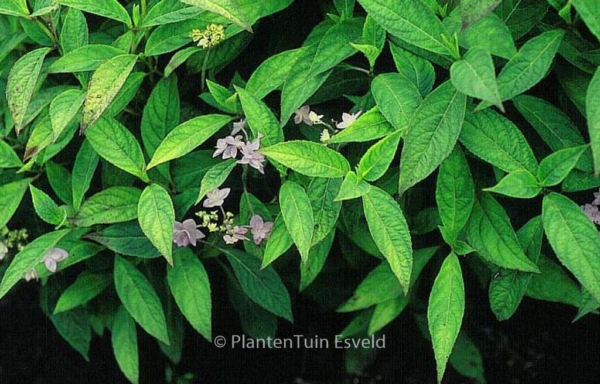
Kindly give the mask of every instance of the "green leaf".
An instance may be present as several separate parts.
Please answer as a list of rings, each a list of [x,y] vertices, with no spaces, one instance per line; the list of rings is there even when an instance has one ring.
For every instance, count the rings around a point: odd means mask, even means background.
[[[359,117],[355,122],[332,137],[327,143],[335,144],[353,142],[364,142],[374,140],[385,136],[394,132],[394,128],[382,114],[377,107],[375,107]]]
[[[168,345],[169,343],[168,335],[165,317],[159,298],[154,289],[146,277],[132,264],[123,257],[115,256],[114,272],[115,288],[119,298],[129,313],[142,328],[151,335]]]
[[[129,130],[116,120],[111,118],[102,118],[84,132],[87,139],[94,150],[103,158],[110,163],[123,170],[137,177],[148,183],[149,179],[146,173],[146,169],[144,157],[140,146],[137,140]]]
[[[224,251],[238,281],[242,289],[250,299],[261,307],[276,315],[292,321],[291,301],[287,290],[276,271],[271,267],[260,269],[260,260],[244,252],[234,249],[228,249]]]
[[[313,208],[309,197],[304,189],[297,183],[290,181],[286,181],[281,186],[279,193],[280,210],[288,232],[296,245],[300,253],[303,262],[306,263],[308,258],[312,242],[314,227]]]
[[[335,231],[331,231],[322,241],[312,246],[306,263],[300,263],[300,276],[299,291],[302,291],[311,284],[321,271],[325,264],[327,258],[330,252],[335,235]]]
[[[589,84],[586,95],[586,113],[592,151],[594,163],[594,172],[597,177],[600,173],[600,96],[600,68],[596,70],[596,71],[592,79]]]
[[[279,214],[274,221],[269,238],[267,239],[261,267],[261,270],[269,265],[288,250],[293,243],[293,239],[288,232],[282,215]],[[310,253],[309,255],[309,263],[310,261]]]
[[[7,0],[0,4],[0,14],[3,14],[11,16],[25,16],[30,14],[27,4],[26,0]]]
[[[537,196],[542,190],[542,185],[539,183],[537,178],[527,170],[522,169],[520,170],[516,170],[503,177],[495,186],[483,189],[484,191],[498,193],[507,196],[517,198],[532,198]]]
[[[534,272],[539,273],[537,266],[530,260],[527,257],[523,251],[508,216],[502,206],[488,193],[482,193],[476,201],[473,208],[467,227],[467,236],[469,244],[486,260],[501,267],[527,272]]]
[[[52,64],[49,69],[50,73],[68,73],[94,71],[107,61],[115,57],[124,55],[126,52],[113,46],[98,44],[91,44],[78,47],[67,53]]]
[[[498,76],[497,81],[502,100],[507,100],[526,91],[535,85],[546,75],[561,42],[564,32],[560,30],[555,30],[543,33],[527,41],[503,68]]]
[[[184,3],[189,4],[222,16],[231,21],[235,24],[252,33],[252,29],[247,16],[244,12],[243,8],[237,5],[235,1],[229,0],[217,0],[213,1],[209,0],[180,0]]]
[[[37,155],[41,151],[51,145],[55,138],[52,131],[51,122],[49,115],[46,115],[37,121],[32,128],[30,137],[27,142],[25,152],[23,156],[24,161],[30,159]]]
[[[16,132],[19,133],[22,129],[28,106],[30,102],[36,86],[41,71],[45,56],[50,52],[50,48],[40,48],[29,52],[22,56],[12,67],[9,73],[6,85],[6,99],[16,127]]]
[[[350,170],[350,166],[347,160],[339,153],[320,144],[314,142],[297,140],[284,142],[265,148],[258,150],[267,157],[278,162],[291,169],[301,174],[311,177],[321,177],[332,178],[343,177]]]
[[[452,64],[451,69],[451,80],[456,89],[469,96],[481,99],[497,106],[503,111],[502,100],[498,88],[496,80],[494,64],[491,55],[484,50],[476,46],[472,48],[464,55],[462,59]]]
[[[62,224],[66,219],[66,211],[62,210],[46,193],[30,184],[29,186],[35,211],[41,219],[50,224],[57,225]]]
[[[64,92],[54,98],[51,103],[49,111],[52,127],[52,131],[55,138],[58,138],[73,120],[78,113],[84,101],[84,93],[78,89],[72,89]]]
[[[463,47],[469,49],[478,46],[490,54],[504,58],[508,60],[512,58],[517,52],[511,32],[503,20],[494,14],[490,14],[470,27],[462,30],[457,25],[457,31],[459,39],[459,44]]]
[[[130,221],[109,226],[98,232],[87,235],[86,238],[90,239],[99,243],[118,254],[144,258],[152,258],[159,257],[160,253],[143,233],[137,221]]]
[[[59,41],[63,54],[66,54],[73,51],[78,48],[88,45],[88,39],[89,33],[86,19],[82,12],[74,8],[70,8],[65,15],[59,37]]]
[[[368,193],[362,196],[364,211],[369,230],[378,249],[389,263],[403,290],[406,294],[409,289],[413,259],[410,233],[403,213],[397,202],[389,195],[382,190],[376,187],[371,187]]]
[[[591,32],[595,35],[598,40],[600,40],[600,9],[595,1],[576,0],[572,0],[572,3],[580,17],[581,17]]]
[[[119,367],[129,381],[135,384],[139,383],[139,358],[137,336],[137,332],[134,320],[122,305],[114,316],[111,332],[111,339],[114,355]]]
[[[475,199],[475,188],[468,163],[460,147],[456,146],[449,156],[443,161],[440,167],[437,179],[436,190],[436,202],[438,207],[439,215],[446,233],[450,237],[449,241],[454,242],[468,221]]]
[[[409,125],[409,121],[414,112],[422,101],[422,97],[418,90],[409,79],[397,73],[387,73],[376,76],[371,83],[371,91],[380,111],[396,130],[406,131]]]
[[[562,182],[573,169],[576,165],[584,152],[588,149],[588,145],[582,145],[580,146],[562,149],[555,152],[543,159],[540,164],[538,171],[537,178],[542,186],[547,187],[556,185]]]
[[[310,200],[310,204],[313,210],[314,226],[314,231],[312,237],[312,245],[322,242],[330,232],[334,231],[336,226],[341,208],[341,203],[334,200],[340,189],[342,182],[340,178],[313,178],[308,186],[306,190]]]
[[[369,192],[371,185],[358,177],[354,171],[350,171],[345,176],[340,188],[339,192],[333,201],[340,201],[352,199],[360,197],[364,195]]]
[[[72,205],[71,179],[72,179],[70,172],[61,165],[49,161],[46,165],[46,175],[48,179],[50,185],[52,189],[62,202],[63,201],[65,204]]]
[[[33,179],[28,178],[5,184],[0,187],[0,196],[3,196],[0,200],[0,228],[3,228],[10,220],[20,204],[23,197],[28,188],[29,185]]]
[[[252,94],[259,99],[263,98],[271,92],[281,86],[286,79],[291,69],[294,65],[301,50],[301,49],[290,50],[271,56],[262,62],[250,77],[246,86],[246,91]]]
[[[576,203],[569,199],[557,193],[552,193],[544,197],[542,208],[542,218],[545,232],[549,242],[562,264],[566,267],[593,296],[596,300],[600,300],[600,238],[596,227]]]
[[[228,159],[224,161],[217,164],[212,167],[207,171],[202,179],[200,189],[198,196],[196,200],[196,204],[200,202],[206,195],[209,192],[219,187],[223,184],[237,164],[236,159]]]
[[[81,227],[88,227],[97,224],[107,224],[127,221],[132,220],[137,218],[137,208],[141,193],[139,189],[132,187],[111,187],[97,193],[84,202],[76,216],[73,219],[74,224]]]
[[[78,308],[70,311],[49,316],[55,328],[64,340],[68,342],[71,347],[81,354],[84,359],[89,362],[88,354],[91,340],[90,317],[88,313],[80,308]]]
[[[449,362],[456,371],[462,375],[475,380],[479,383],[485,383],[483,361],[481,353],[477,347],[470,338],[466,335],[464,331],[459,332],[459,333],[449,358]]]
[[[262,135],[261,142],[261,147],[267,147],[276,144],[284,140],[284,134],[276,118],[269,108],[257,97],[242,88],[236,87],[237,92],[249,127],[255,138]]]
[[[69,233],[69,229],[65,229],[56,231],[49,232],[37,238],[25,246],[22,250],[17,253],[11,263],[6,270],[0,283],[0,299],[5,296],[8,292],[19,280],[23,279],[24,275],[36,267],[43,259],[46,253],[52,248],[65,236]]]
[[[83,131],[91,125],[96,122],[109,106],[117,94],[121,89],[125,83],[137,60],[137,55],[131,55],[127,54],[113,57],[100,65],[96,70],[92,76],[89,83],[84,102],[81,129]]]
[[[157,2],[148,12],[142,21],[139,27],[144,28],[173,23],[186,20],[197,16],[206,11],[195,6],[188,6],[177,0],[162,0],[164,1]]]
[[[173,159],[178,158],[190,152],[204,142],[230,121],[231,117],[224,115],[213,114],[196,117],[179,125],[172,130],[159,145],[148,165],[148,169]]]
[[[67,288],[61,295],[54,309],[54,314],[71,310],[72,309],[85,304],[97,296],[111,284],[111,276],[108,274],[82,272],[77,278],[74,283]]]
[[[130,27],[132,24],[130,17],[126,9],[116,0],[105,0],[100,2],[88,0],[55,0],[56,3],[80,10],[86,12],[101,16],[121,22]]]
[[[431,291],[427,313],[429,331],[431,335],[436,362],[438,383],[441,383],[447,364],[461,327],[465,308],[465,293],[462,273],[458,257],[452,252],[445,260],[436,278]]]
[[[503,0],[465,0],[460,3],[460,9],[462,25],[462,28],[465,29],[472,25],[492,12],[494,9]]]
[[[387,136],[371,147],[367,151],[358,164],[356,172],[359,178],[373,182],[382,177],[387,171],[396,154],[402,133],[400,130]]]
[[[167,278],[170,289],[180,310],[196,331],[203,335],[208,341],[212,341],[211,312],[211,292],[209,279],[203,265],[189,248],[185,248],[174,252],[174,266],[167,268]]]
[[[138,205],[138,221],[142,230],[151,242],[161,253],[170,265],[173,265],[172,249],[173,239],[173,231],[175,219],[175,214],[171,198],[166,190],[157,184],[151,184],[145,188],[140,197]]]
[[[85,195],[89,188],[99,161],[99,157],[90,144],[88,140],[84,140],[76,157],[73,167],[72,184],[73,206],[74,210],[79,210],[80,207]]]
[[[111,103],[104,113],[105,116],[110,117],[115,117],[125,109],[135,97],[147,74],[143,72],[132,72],[127,79],[124,84],[116,95]]]
[[[523,36],[533,28],[539,24],[546,14],[548,6],[547,1],[529,0],[503,0],[494,11],[501,17],[509,28],[513,36],[514,40],[516,40]]]
[[[435,14],[427,5],[420,1],[404,0],[400,0],[391,2],[383,0],[359,0],[359,2],[371,17],[386,30],[391,34],[411,44],[423,49],[436,53],[444,55],[449,54],[448,50],[441,39],[445,32],[442,24]]]
[[[12,147],[3,140],[0,140],[0,168],[17,168],[23,165],[21,161],[15,152]]]
[[[582,292],[580,287],[561,266],[544,255],[540,255],[538,263],[541,273],[533,275],[527,288],[526,295],[535,299],[567,304],[578,308],[582,299]]]
[[[390,50],[397,70],[399,74],[410,81],[419,91],[422,96],[427,95],[431,90],[435,81],[435,72],[433,66],[430,62],[403,49],[394,44],[390,44]]]
[[[161,79],[156,85],[152,91],[144,108],[143,113],[141,127],[141,136],[146,152],[149,156],[153,155],[156,149],[169,132],[179,124],[180,114],[180,101],[177,78],[176,76]]]
[[[519,129],[508,119],[491,110],[484,110],[473,114],[468,114],[464,122],[460,136],[461,143],[471,152],[485,161],[507,172],[512,172],[523,168],[534,174],[537,172],[537,161],[527,141]]]
[[[410,122],[411,128],[406,135],[401,157],[399,188],[399,193],[402,194],[411,187],[431,174],[437,167],[450,153],[454,147],[461,131],[466,107],[466,96],[456,91],[450,82],[446,82],[430,93],[415,112]]]

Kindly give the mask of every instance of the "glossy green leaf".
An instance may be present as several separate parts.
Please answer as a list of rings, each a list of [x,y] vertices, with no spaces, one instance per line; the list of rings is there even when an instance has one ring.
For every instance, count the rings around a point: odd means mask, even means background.
[[[173,23],[186,20],[197,16],[206,11],[197,7],[187,5],[177,0],[162,0],[164,1],[157,2],[148,12],[142,21],[139,27],[144,28]]]
[[[403,289],[406,295],[409,289],[411,273],[413,262],[411,239],[409,230],[403,213],[398,204],[392,197],[382,190],[373,186],[366,195],[362,196],[364,211],[369,230],[378,249],[385,257]]]
[[[364,142],[378,139],[394,132],[394,128],[376,107],[361,115],[355,122],[332,137],[327,143],[332,143]]]
[[[383,262],[370,271],[356,289],[351,297],[341,306],[336,310],[339,312],[349,312],[363,309],[400,297],[404,297],[402,288],[399,283],[398,279],[392,271],[388,262]]]
[[[101,16],[121,22],[129,26],[133,25],[132,24],[130,17],[126,9],[116,0],[105,0],[101,2],[86,0],[56,0],[56,3],[80,10],[86,12]]]
[[[60,33],[59,37],[59,41],[63,54],[66,54],[73,51],[78,48],[88,45],[88,41],[89,33],[86,19],[82,12],[71,7],[66,13]]]
[[[340,187],[339,192],[333,201],[340,201],[352,199],[360,197],[364,195],[369,192],[370,188],[370,184],[359,178],[358,177],[355,172],[351,171],[346,174]]]
[[[437,373],[437,381],[441,384],[447,363],[461,328],[465,307],[465,291],[462,273],[458,258],[455,254],[451,253],[444,261],[433,285],[429,298],[429,303],[427,313],[429,331],[431,336],[436,361]]]
[[[383,176],[388,170],[395,156],[401,138],[402,132],[398,131],[387,136],[371,147],[367,151],[358,164],[356,171],[358,177],[368,181],[374,182]]]
[[[563,303],[578,308],[582,299],[582,293],[580,285],[573,280],[570,274],[560,265],[544,255],[540,255],[538,263],[541,273],[533,275],[527,288],[526,295],[535,299],[559,303]]]
[[[291,169],[297,172],[310,177],[321,177],[332,178],[343,177],[350,170],[350,166],[347,160],[339,153],[320,144],[314,142],[297,140],[284,142],[265,148],[258,150],[267,157],[278,162]]]
[[[450,153],[454,147],[461,131],[465,114],[466,102],[466,96],[456,91],[449,81],[440,86],[430,94],[426,98],[415,112],[410,122],[411,128],[406,135],[401,157],[399,187],[400,195],[433,172]]]
[[[462,47],[469,49],[478,46],[490,54],[504,58],[508,60],[512,58],[517,52],[511,32],[503,20],[494,14],[490,14],[478,22],[466,29],[460,30],[457,24],[459,43]]]
[[[310,200],[310,204],[313,210],[314,226],[314,230],[312,238],[312,245],[322,242],[330,232],[334,231],[336,226],[341,208],[341,203],[333,200],[340,190],[342,182],[340,178],[313,178],[308,186],[306,190]]]
[[[494,64],[491,55],[484,50],[476,46],[472,48],[464,55],[462,59],[452,64],[451,69],[451,80],[453,85],[461,92],[469,96],[481,99],[497,106],[503,110],[501,98],[496,80]]]
[[[250,77],[246,86],[246,91],[261,99],[282,85],[287,77],[289,72],[294,64],[301,49],[295,49],[282,52],[272,56],[263,61]]]
[[[312,243],[314,224],[313,208],[309,197],[304,189],[297,183],[291,181],[287,181],[281,185],[279,193],[280,210],[288,232],[296,245],[301,256],[303,262],[306,263]]]
[[[27,0],[5,0],[0,6],[0,14],[12,16],[25,16],[30,14],[27,4]]]
[[[462,28],[466,29],[492,12],[497,5],[502,2],[499,0],[467,0],[460,3],[460,11],[462,24]]]
[[[523,168],[534,174],[537,172],[537,161],[527,141],[519,129],[508,119],[491,110],[485,110],[476,113],[467,115],[460,136],[460,142],[471,152],[481,159],[507,172],[512,172]]]
[[[371,91],[380,111],[396,130],[406,131],[408,128],[409,120],[421,102],[422,98],[418,90],[409,79],[397,73],[387,73],[376,76],[371,83]]]
[[[586,97],[586,113],[591,145],[594,161],[594,170],[596,177],[600,172],[600,95],[600,69],[597,69],[588,87]]]
[[[84,95],[82,91],[78,89],[71,89],[62,93],[53,99],[50,105],[50,117],[52,126],[52,130],[54,137],[58,138],[76,116],[84,102]]]
[[[542,185],[539,183],[537,178],[527,170],[522,169],[520,170],[516,170],[503,177],[495,186],[483,189],[484,191],[496,193],[515,198],[532,198],[538,195],[542,190]]]
[[[518,240],[517,236],[503,207],[488,193],[482,193],[475,202],[467,227],[467,236],[469,244],[486,260],[501,267],[527,272],[539,272],[537,266],[530,260],[526,256]]]
[[[11,263],[6,270],[0,283],[0,299],[5,296],[12,287],[20,280],[24,278],[25,274],[33,269],[41,263],[46,253],[52,248],[65,236],[69,233],[69,230],[65,229],[56,231],[49,232],[35,239],[24,247],[22,250],[17,253]]]
[[[29,186],[35,211],[40,218],[49,224],[58,225],[62,223],[66,220],[66,211],[62,210],[46,193],[30,184]]]
[[[449,53],[442,40],[444,29],[443,25],[431,9],[427,5],[420,1],[402,0],[391,2],[383,0],[359,0],[359,2],[371,17],[391,34],[411,44],[423,49],[436,53],[444,55]]]
[[[79,210],[85,194],[89,188],[99,161],[99,157],[90,144],[88,140],[84,140],[77,155],[73,166],[72,183],[73,206],[75,210]]]
[[[121,89],[125,83],[137,60],[137,55],[120,55],[112,58],[101,64],[96,70],[92,76],[89,83],[84,102],[81,126],[81,130],[85,130],[91,125],[96,122],[109,106],[117,94]]]
[[[238,25],[249,32],[253,32],[250,24],[243,8],[239,6],[235,1],[229,0],[181,0],[182,2],[220,15]]]
[[[335,231],[330,231],[322,241],[312,246],[306,263],[300,263],[300,276],[299,291],[302,291],[310,285],[319,274],[324,266],[331,249],[335,235]]]
[[[99,243],[118,254],[144,258],[152,258],[159,257],[160,253],[149,240],[142,231],[137,221],[129,221],[108,226],[100,231],[88,235],[85,237]]]
[[[202,179],[198,196],[195,203],[198,203],[205,197],[207,193],[221,186],[226,180],[230,174],[237,164],[236,159],[228,159],[224,161],[217,164],[212,167],[207,171]]]
[[[548,6],[547,1],[529,0],[504,0],[496,7],[495,12],[505,23],[509,28],[513,36],[514,40],[516,40],[523,36],[533,28],[539,24],[546,14]]]
[[[112,58],[126,54],[126,52],[118,48],[112,46],[99,44],[91,44],[78,47],[67,53],[52,64],[48,70],[52,73],[69,73],[93,71]]]
[[[156,149],[169,132],[179,124],[180,114],[180,102],[177,77],[176,76],[161,79],[154,88],[144,108],[141,126],[141,136],[146,152],[149,156],[153,155]]]
[[[168,345],[169,343],[168,335],[165,317],[159,297],[146,277],[131,263],[121,256],[115,256],[114,275],[115,288],[119,298],[129,313],[142,328],[151,335]]]
[[[0,168],[17,168],[23,165],[21,161],[15,152],[12,147],[3,140],[0,140]]]
[[[267,147],[276,144],[284,140],[284,134],[276,118],[269,108],[257,97],[242,88],[236,87],[236,91],[238,95],[247,120],[247,123],[255,138],[261,136],[261,147]]]
[[[581,145],[583,146],[572,147],[559,150],[546,157],[541,162],[538,171],[537,178],[542,186],[547,187],[556,185],[562,182],[573,169],[576,165],[584,152],[588,149],[588,145]]]
[[[81,227],[88,227],[97,224],[106,224],[122,222],[132,220],[137,218],[137,208],[141,193],[139,189],[132,187],[111,187],[95,194],[85,201],[77,214],[73,219],[74,224]]]
[[[174,266],[167,268],[167,278],[170,289],[180,310],[196,331],[203,335],[207,340],[212,341],[211,312],[211,292],[209,279],[203,265],[195,254],[188,248],[184,248],[174,253]]]
[[[97,296],[111,284],[111,275],[105,274],[82,272],[77,278],[74,283],[69,286],[61,295],[54,309],[54,314],[71,310],[72,309],[85,304]]]
[[[23,127],[23,122],[26,116],[27,109],[35,89],[41,71],[45,56],[50,52],[50,48],[39,48],[25,54],[14,64],[9,73],[6,86],[6,99],[15,124],[17,133],[19,133]]]
[[[214,114],[196,117],[181,124],[174,128],[164,139],[157,148],[151,160],[148,165],[148,169],[168,161],[182,156],[190,152],[208,139],[231,120],[229,116]]]
[[[390,50],[397,70],[399,74],[410,81],[419,91],[424,98],[431,90],[435,81],[435,72],[433,66],[430,62],[403,49],[394,44],[390,44]]]
[[[170,265],[173,265],[172,249],[173,239],[173,231],[175,219],[175,214],[172,200],[169,194],[164,188],[157,184],[151,184],[144,189],[139,199],[137,216],[140,227],[144,233],[155,247],[160,251]]]
[[[252,301],[268,311],[287,320],[292,321],[291,301],[287,290],[276,271],[271,267],[260,269],[260,260],[252,256],[236,249],[229,249],[224,251],[238,281],[243,291]]]
[[[145,182],[149,181],[146,171],[145,160],[140,146],[137,140],[131,132],[124,126],[116,120],[111,118],[102,118],[97,122],[85,131],[87,139],[94,150],[103,158],[110,163],[123,170],[133,175],[138,177]]]
[[[595,35],[598,40],[600,40],[600,9],[598,5],[597,1],[576,0],[572,0],[572,3],[576,10],[578,14],[583,20],[591,32]]]
[[[104,113],[105,117],[114,117],[121,113],[132,101],[137,94],[147,74],[143,72],[132,72],[127,78],[127,79],[119,91],[115,96],[113,100]]]
[[[129,381],[135,384],[139,383],[139,357],[136,326],[134,320],[122,305],[114,316],[111,332],[111,341],[115,358],[121,370]]]
[[[72,177],[69,171],[61,165],[60,165],[50,161],[46,163],[46,175],[48,179],[50,185],[52,189],[62,202],[69,205],[72,205],[72,200],[71,181]]]
[[[561,262],[597,300],[600,300],[600,238],[596,227],[576,203],[566,197],[556,193],[552,193],[544,197],[542,208],[542,216],[545,233],[550,244]]]
[[[266,267],[269,265],[283,254],[292,246],[293,242],[292,238],[287,230],[283,217],[280,213],[274,221],[274,223],[269,237],[266,243],[261,269]],[[310,260],[310,253],[309,258]]]
[[[4,197],[0,201],[0,228],[4,227],[10,220],[20,204],[27,189],[30,183],[34,179],[28,178],[8,183],[0,186],[0,196]]]
[[[462,150],[458,145],[442,163],[439,170],[436,187],[436,200],[441,221],[447,234],[451,237],[449,240],[453,242],[466,224],[469,218],[475,199],[475,188],[470,169]]]

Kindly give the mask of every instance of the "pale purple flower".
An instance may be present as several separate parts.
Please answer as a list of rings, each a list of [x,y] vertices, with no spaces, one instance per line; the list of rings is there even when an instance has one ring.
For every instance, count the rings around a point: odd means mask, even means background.
[[[28,282],[32,280],[36,280],[38,279],[38,275],[36,270],[34,269],[32,269],[24,274],[24,279]]]
[[[265,222],[261,216],[254,214],[250,221],[251,232],[253,236],[254,242],[258,246],[262,241],[269,238],[270,232],[273,226],[273,222]]]
[[[57,270],[58,263],[66,259],[68,255],[67,251],[61,248],[52,248],[45,254],[42,260],[48,270],[53,273]]]
[[[230,192],[230,188],[226,188],[220,189],[217,188],[207,193],[205,201],[203,203],[203,207],[208,208],[222,205]]]
[[[232,136],[227,136],[226,138],[217,140],[216,150],[213,154],[213,157],[216,157],[222,154],[222,159],[235,158],[237,155],[238,148],[240,148],[244,145],[241,134],[234,137]]]
[[[594,192],[593,195],[594,195],[594,199],[591,204],[597,206],[599,206],[600,204],[600,189],[599,192]]]
[[[241,149],[243,157],[236,162],[239,164],[248,164],[252,167],[256,169],[261,173],[264,173],[264,165],[263,165],[265,158],[262,154],[255,152],[260,146],[260,138],[258,138],[253,141],[246,143]]]
[[[583,211],[588,217],[590,220],[597,224],[600,224],[600,214],[598,206],[590,204],[585,204],[585,205],[581,207]]]
[[[178,247],[183,247],[191,244],[196,247],[196,240],[204,238],[206,236],[198,229],[194,219],[187,219],[182,222],[175,221],[173,235],[173,242],[176,243]]]
[[[244,118],[237,122],[234,122],[233,124],[233,128],[231,134],[232,135],[236,135],[234,134],[241,132],[239,131],[244,131],[244,129],[246,126],[246,119]]]
[[[342,116],[342,122],[336,124],[337,129],[342,129],[346,128],[354,123],[358,117],[362,114],[362,110],[353,114],[343,113]]]
[[[8,248],[4,242],[0,241],[0,261],[2,261],[5,257],[8,252]]]
[[[227,234],[223,236],[223,238],[226,244],[233,244],[240,240],[249,240],[244,236],[248,231],[248,229],[243,227],[237,226],[232,227],[229,225],[227,225]]]

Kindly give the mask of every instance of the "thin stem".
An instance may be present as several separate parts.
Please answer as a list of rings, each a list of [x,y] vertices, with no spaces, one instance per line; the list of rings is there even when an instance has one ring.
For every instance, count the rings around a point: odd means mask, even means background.
[[[201,79],[201,91],[203,92],[205,88],[206,72],[206,68],[208,64],[208,60],[210,55],[210,49],[208,49],[207,48],[206,53],[202,66]]]

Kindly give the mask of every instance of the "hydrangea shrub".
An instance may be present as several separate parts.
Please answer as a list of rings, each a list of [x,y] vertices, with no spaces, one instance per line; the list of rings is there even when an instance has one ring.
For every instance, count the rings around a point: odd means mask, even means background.
[[[312,289],[311,284],[325,272],[343,274],[342,268],[369,268],[352,294],[327,309],[355,313],[355,319],[339,333],[350,339],[380,334],[401,315],[413,318],[431,341],[440,383],[449,362],[461,374],[483,382],[481,357],[462,324],[469,287],[480,287],[499,321],[510,319],[526,296],[575,306],[580,318],[600,308],[599,174],[600,170],[600,6],[588,0],[521,0],[327,0],[298,15],[302,5],[290,0],[9,0],[0,2],[0,178],[0,299],[26,282],[40,282],[45,310],[63,337],[87,359],[91,339],[109,329],[116,359],[127,380],[139,382],[137,332],[144,331],[156,339],[165,355],[176,364],[181,357],[183,333],[176,324],[183,318],[209,342],[212,338],[213,291],[226,290],[248,336],[257,338],[275,337],[277,320],[292,322],[300,295],[322,296],[338,289],[338,279]],[[352,349],[346,362],[348,372],[361,372],[371,358]],[[228,286],[210,285],[215,267],[224,270]],[[477,284],[464,285],[467,278],[477,278]]]

